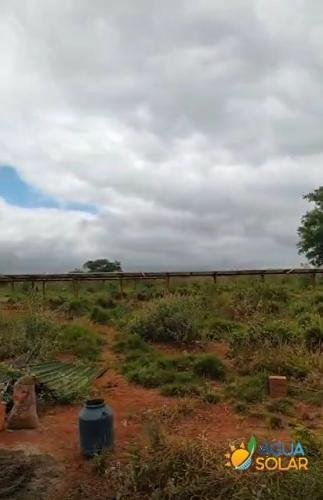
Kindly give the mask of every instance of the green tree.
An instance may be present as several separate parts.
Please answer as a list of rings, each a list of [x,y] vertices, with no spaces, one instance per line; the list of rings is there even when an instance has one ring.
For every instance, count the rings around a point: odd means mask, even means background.
[[[304,198],[310,202],[314,203],[314,208],[310,210],[302,217],[301,224],[298,230],[300,240],[298,244],[299,253],[304,254],[312,265],[319,267],[323,265],[323,186],[304,196]]]
[[[95,260],[90,260],[86,262],[83,266],[84,271],[87,272],[107,272],[122,271],[121,264],[119,261],[110,261],[107,259],[99,259]]]

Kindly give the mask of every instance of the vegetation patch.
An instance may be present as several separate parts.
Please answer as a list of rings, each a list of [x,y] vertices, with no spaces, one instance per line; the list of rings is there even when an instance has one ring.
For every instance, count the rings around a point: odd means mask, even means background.
[[[180,297],[172,297],[168,298],[164,298],[152,301],[143,308],[133,315],[129,322],[127,330],[132,334],[137,334],[145,340],[156,342],[191,342],[201,338],[201,334],[198,323],[196,310],[197,306],[195,301],[184,299]]]
[[[225,367],[222,361],[218,358],[212,354],[203,354],[196,357],[193,366],[194,372],[198,375],[208,378],[218,380],[225,380],[226,371]]]
[[[158,424],[151,423],[147,430],[148,436],[147,446],[134,446],[128,450],[124,460],[118,461],[109,454],[102,455],[94,461],[93,466],[98,475],[96,488],[86,480],[82,481],[75,492],[70,492],[69,498],[95,498],[99,500],[105,498],[130,498],[136,500],[160,499],[181,500],[192,498],[215,499],[215,498],[246,499],[280,500],[289,498],[304,499],[304,491],[309,498],[318,499],[323,497],[323,484],[321,480],[322,468],[319,458],[313,459],[308,473],[282,472],[265,473],[254,472],[237,476],[237,472],[223,466],[225,450],[217,448],[206,439],[177,439],[167,436]]]
[[[63,326],[59,336],[59,345],[61,350],[70,352],[81,358],[91,360],[95,360],[99,353],[101,342],[101,338],[92,328],[76,323],[73,323]]]
[[[150,346],[138,335],[129,335],[125,336],[121,336],[115,341],[114,349],[118,352],[123,354],[124,358],[121,369],[123,373],[129,381],[150,388],[155,387],[159,387],[162,394],[169,396],[193,396],[200,395],[204,398],[208,388],[206,379],[214,379],[223,380],[225,376],[225,368],[223,364],[216,356],[209,354],[169,356],[163,353],[157,351]],[[208,399],[211,400],[210,394]],[[213,397],[214,403],[216,398]]]
[[[91,316],[91,320],[95,323],[102,324],[106,324],[109,322],[110,318],[109,312],[105,309],[101,307],[97,306],[95,306],[92,311]]]
[[[235,400],[235,401],[239,400],[248,403],[253,403],[262,401],[265,399],[267,390],[267,378],[262,374],[253,376],[237,380],[232,382],[225,387],[225,392],[228,397]]]
[[[253,349],[252,344],[250,347],[242,350],[233,355],[234,363],[240,374],[247,375],[259,372],[269,375],[282,375],[298,379],[305,379],[315,368],[320,369],[321,362],[318,356],[314,354],[310,354],[304,347],[293,345],[294,346],[283,345],[279,347],[266,347],[266,349]]]
[[[22,315],[9,317],[0,313],[0,361],[12,358],[17,358],[23,355],[27,360],[34,359],[47,359],[58,349],[58,340],[60,329],[52,315],[35,311],[33,312],[28,312]]]

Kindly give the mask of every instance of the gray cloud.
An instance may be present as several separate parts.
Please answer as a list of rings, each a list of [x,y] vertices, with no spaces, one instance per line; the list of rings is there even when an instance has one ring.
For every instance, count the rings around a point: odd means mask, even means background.
[[[0,202],[0,266],[12,270],[55,270],[72,267],[88,258],[105,255],[122,260],[128,269],[295,265],[300,261],[295,248],[297,224],[306,207],[301,198],[303,194],[322,183],[323,138],[320,129],[323,116],[322,3],[290,0],[280,3],[263,0],[218,2],[211,0],[160,2],[144,0],[117,2],[103,0],[58,2],[53,0],[2,0],[0,8],[0,48],[3,58],[0,70],[0,163],[13,165],[25,181],[60,201],[96,204],[99,212],[96,216],[64,210],[22,209]]]

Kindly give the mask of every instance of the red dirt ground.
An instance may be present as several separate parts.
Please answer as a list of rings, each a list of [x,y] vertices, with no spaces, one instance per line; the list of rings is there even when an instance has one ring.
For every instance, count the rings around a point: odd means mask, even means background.
[[[64,479],[70,481],[88,468],[88,464],[81,458],[79,449],[78,436],[78,416],[81,405],[57,406],[46,411],[40,416],[40,429],[32,430],[6,431],[0,433],[0,448],[11,449],[22,449],[29,453],[45,453],[54,457],[65,469]],[[120,453],[127,445],[132,440],[138,437],[143,424],[141,414],[150,410],[155,410],[164,406],[176,405],[179,400],[161,396],[157,390],[149,390],[136,386],[128,384],[126,380],[113,369],[109,369],[106,373],[95,382],[96,395],[100,395],[114,409],[116,438],[115,443],[115,453]],[[202,433],[215,443],[227,445],[234,440],[246,440],[253,434],[261,437],[268,436],[268,431],[261,419],[248,417],[243,418],[234,413],[230,407],[224,404],[210,405],[199,401],[192,415],[182,418],[172,429],[182,437],[196,437]],[[271,437],[282,439],[287,438],[289,431],[271,431]],[[109,350],[105,349],[103,356],[106,362],[110,365],[113,356]],[[106,328],[104,333],[111,333]]]

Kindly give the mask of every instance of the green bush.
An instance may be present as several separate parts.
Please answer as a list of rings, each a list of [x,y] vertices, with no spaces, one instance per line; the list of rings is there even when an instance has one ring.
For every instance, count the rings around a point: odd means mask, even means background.
[[[267,321],[263,321],[257,324],[252,324],[243,331],[234,331],[229,340],[230,345],[233,349],[238,350],[241,348],[258,348],[264,346],[279,346],[285,344],[290,344],[297,343],[302,337],[298,324],[290,320],[289,321],[279,320],[271,320]]]
[[[208,388],[201,392],[201,397],[204,402],[211,404],[217,404],[221,399],[219,394],[212,389],[210,388]]]
[[[181,397],[198,395],[200,393],[199,384],[189,383],[173,382],[175,383],[169,383],[162,386],[160,390],[161,394],[165,396],[174,397]]]
[[[309,308],[308,304],[304,301],[302,300],[298,300],[300,301],[293,302],[290,304],[289,309],[292,314],[298,316],[302,314],[307,312]]]
[[[265,375],[260,374],[244,379],[240,379],[234,382],[229,384],[225,389],[226,394],[230,397],[239,400],[249,403],[253,403],[261,401],[265,398],[266,394],[266,387],[267,381]]]
[[[106,283],[104,288],[105,288],[107,295],[114,299],[119,299],[121,294],[120,293],[119,283],[113,282],[111,281]]]
[[[103,296],[101,296],[96,299],[96,305],[100,307],[100,308],[109,309],[116,307],[116,301],[111,298]]]
[[[221,380],[225,380],[225,367],[222,361],[218,358],[212,354],[202,354],[196,358],[193,365],[193,369],[196,374],[205,377],[212,379]]]
[[[295,412],[294,411],[294,407],[292,402],[288,399],[277,399],[279,400],[271,401],[267,406],[268,411],[274,413],[278,413],[289,416],[293,416]]]
[[[47,300],[47,303],[50,309],[55,310],[62,308],[64,305],[65,307],[66,299],[66,298],[60,295],[57,295],[59,296],[51,297]]]
[[[91,316],[91,320],[95,323],[102,324],[106,324],[108,323],[110,319],[110,315],[108,311],[107,311],[101,307],[97,306],[95,306],[92,311]]]
[[[244,302],[254,306],[255,307],[267,307],[264,305],[273,302],[277,304],[289,302],[290,296],[290,292],[287,287],[281,284],[276,284],[268,282],[251,281],[251,282],[237,284],[233,289],[233,300],[236,302]]]
[[[99,353],[101,340],[98,334],[85,326],[77,324],[68,324],[63,327],[59,340],[61,349],[69,351],[82,358],[92,360],[96,359]]]
[[[75,298],[77,299],[73,299],[68,302],[66,302],[65,309],[69,316],[72,318],[76,316],[82,316],[87,314],[89,310],[90,306],[88,300],[87,300],[83,298]]]
[[[323,348],[323,319],[319,317],[319,319],[311,324],[307,325],[305,328],[305,339],[307,347],[312,350],[317,350],[315,349],[322,350]]]
[[[143,339],[155,342],[190,342],[200,338],[200,334],[195,310],[194,309],[195,303],[186,299],[174,297],[156,300],[150,303],[142,310],[133,316],[130,320],[128,326],[128,332],[134,334],[140,335]]]
[[[323,455],[323,441],[315,435],[313,431],[299,424],[295,429],[293,438],[297,441],[301,442],[304,448],[304,450],[307,456],[321,459]]]
[[[307,327],[307,326],[319,321],[319,315],[314,312],[304,312],[299,315],[297,319],[299,325],[303,328]]]
[[[148,351],[149,347],[143,339],[138,335],[132,334],[134,335],[128,335],[120,334],[114,343],[113,347],[116,352],[121,352],[125,353],[132,350],[139,351]]]
[[[248,352],[244,351],[235,355],[235,364],[240,374],[252,374],[260,372],[269,375],[283,375],[288,377],[292,377],[300,379],[304,379],[313,369],[314,360],[309,355],[304,346],[301,345],[297,346],[282,345],[277,347],[266,347],[266,349],[260,349],[257,351]]]
[[[20,316],[13,317],[7,317],[0,314],[0,360],[4,360],[13,357],[17,357],[21,355],[25,355],[27,359],[46,359],[57,349],[58,343],[57,339],[60,331],[59,327],[50,315],[46,313],[42,313],[38,311],[28,312]]]
[[[265,323],[262,328],[262,339],[258,339],[261,341],[272,346],[278,346],[282,344],[286,344],[293,343],[299,339],[300,333],[297,327],[294,323],[281,320],[272,320]]]
[[[203,326],[206,332],[205,337],[210,340],[214,340],[221,339],[227,340],[234,331],[237,335],[243,330],[243,325],[235,321],[230,320],[225,318],[216,317],[208,315],[203,322]]]
[[[196,378],[193,372],[188,369],[186,365],[182,365],[179,363],[177,358],[172,358],[152,350],[146,352],[136,348],[127,355],[122,367],[122,372],[130,382],[136,383],[146,387],[159,387],[169,383],[189,384]]]
[[[177,374],[176,370],[172,369],[167,369],[159,367],[157,363],[152,360],[149,364],[145,364],[142,366],[135,361],[132,366],[129,362],[127,369],[123,369],[126,376],[129,381],[149,388],[152,387],[159,387],[165,384],[172,383],[176,380]]]
[[[317,305],[318,304],[323,304],[323,292],[320,291],[320,292],[315,293],[312,298],[312,303]]]
[[[223,379],[225,372],[223,364],[215,356],[206,354],[200,355],[187,355],[169,356],[155,350],[151,347],[137,334],[119,335],[114,345],[114,350],[123,354],[124,358],[121,370],[128,381],[147,387],[159,387],[162,394],[173,396],[196,395],[199,393],[206,393],[208,389],[206,382],[200,377]]]
[[[157,288],[156,285],[149,283],[145,283],[147,284],[140,284],[137,288],[135,292],[135,296],[136,300],[141,301],[147,301],[163,297],[165,294],[165,290],[160,288]]]

